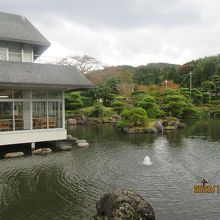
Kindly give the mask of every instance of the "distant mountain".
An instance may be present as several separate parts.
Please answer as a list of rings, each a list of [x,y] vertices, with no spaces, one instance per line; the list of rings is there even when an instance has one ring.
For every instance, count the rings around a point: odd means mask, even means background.
[[[126,65],[116,66],[104,68],[103,70],[98,70],[89,73],[85,75],[95,84],[104,82],[112,78],[118,79],[126,83],[133,83],[141,85],[160,84],[167,80],[170,80],[184,87],[189,87],[189,73],[192,72],[192,83],[195,88],[198,88],[202,86],[203,82],[212,80],[215,75],[220,76],[220,56],[209,56],[211,57],[206,57],[193,60],[182,65],[165,63],[150,63],[146,65],[142,65],[137,67]]]
[[[146,69],[154,69],[154,71],[160,71],[164,69],[170,68],[172,67],[177,68],[181,65],[174,64],[164,63],[149,63],[149,64],[136,67],[125,65],[117,66],[107,67],[101,70],[97,70],[95,71],[89,72],[86,76],[89,80],[95,84],[104,82],[112,78],[115,78],[120,80],[123,82],[127,82],[129,83],[133,81],[134,76],[138,70],[143,68]]]
[[[145,66],[151,68],[159,68],[160,69],[172,67],[179,67],[182,65],[176,64],[164,63],[160,62],[158,63],[149,63]]]
[[[107,67],[101,70],[97,70],[95,71],[89,72],[86,76],[89,80],[95,84],[104,82],[112,78],[115,78],[120,80],[124,82],[131,82],[135,68],[136,67],[129,66],[123,65],[125,66],[117,66]]]

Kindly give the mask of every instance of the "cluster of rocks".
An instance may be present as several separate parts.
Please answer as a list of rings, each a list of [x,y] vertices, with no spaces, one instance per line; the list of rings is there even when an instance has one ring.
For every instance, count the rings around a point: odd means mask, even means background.
[[[118,115],[114,115],[110,117],[100,118],[87,117],[83,114],[79,114],[73,118],[68,119],[67,121],[67,125],[73,126],[76,125],[91,125],[103,123],[115,123],[119,121],[120,120],[120,116]]]
[[[181,123],[179,119],[175,118],[168,118],[163,120],[162,119],[162,123],[161,121],[163,127],[164,127],[165,130],[171,130],[182,129],[186,127],[186,124],[185,123]]]
[[[87,140],[85,140],[81,139],[81,140],[77,138],[72,136],[73,135],[68,135],[67,138],[67,140],[71,141],[76,143],[78,147],[89,147],[89,142],[88,144]]]
[[[47,155],[52,153],[52,149],[48,147],[46,148],[39,148],[32,151],[33,154],[38,155]],[[4,156],[4,158],[14,158],[23,157],[25,156],[24,152],[9,152],[11,153],[6,153]]]
[[[156,121],[156,122],[153,127],[145,127],[141,126],[135,127],[129,128],[131,127],[124,127],[122,130],[123,132],[128,134],[137,133],[144,133],[153,134],[162,133],[165,131],[180,129],[185,128],[186,126],[186,124],[179,121],[179,119],[174,119],[166,118],[168,119],[160,120]]]
[[[78,115],[73,118],[68,119],[67,121],[67,125],[88,125],[89,123],[88,119],[84,114],[80,114]]]
[[[139,195],[131,191],[123,190],[116,190],[116,191],[104,195],[96,204],[96,208],[97,212],[96,216],[93,217],[94,220],[110,220],[115,219],[121,220],[134,219],[141,220],[139,219],[146,220],[155,220],[155,214],[153,209],[152,206]]]

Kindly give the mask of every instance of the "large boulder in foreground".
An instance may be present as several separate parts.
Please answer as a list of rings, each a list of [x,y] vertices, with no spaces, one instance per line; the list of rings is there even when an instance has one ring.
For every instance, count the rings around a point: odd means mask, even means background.
[[[153,209],[152,206],[139,195],[131,191],[123,190],[117,190],[113,192],[106,194],[97,202],[96,206],[97,214],[93,219],[96,220],[126,220],[130,219],[137,220],[141,219],[144,220],[155,220],[155,214]]]

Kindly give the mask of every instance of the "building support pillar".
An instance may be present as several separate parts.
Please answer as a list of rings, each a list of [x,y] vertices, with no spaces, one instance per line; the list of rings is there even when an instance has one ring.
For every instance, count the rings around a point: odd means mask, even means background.
[[[35,142],[31,143],[31,149],[32,151],[35,150]]]

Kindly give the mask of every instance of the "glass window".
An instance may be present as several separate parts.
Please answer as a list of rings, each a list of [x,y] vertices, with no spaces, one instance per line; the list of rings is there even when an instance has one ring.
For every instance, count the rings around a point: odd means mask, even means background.
[[[12,99],[12,90],[4,89],[0,89],[0,100],[5,99]]]
[[[62,99],[62,91],[56,90],[48,90],[48,99]]]
[[[13,103],[11,102],[0,102],[0,132],[5,131],[12,131],[13,129]]]
[[[49,128],[62,128],[62,102],[60,101],[49,101],[48,104],[48,110],[49,124]]]
[[[9,54],[8,52],[9,60],[12,61],[21,62],[22,60],[21,45],[22,44],[11,42],[7,44],[9,45],[8,46]]]
[[[21,102],[23,101],[19,102],[15,102],[14,105],[15,124],[15,130],[30,130],[30,102],[28,101]]]
[[[14,98],[17,99],[30,99],[30,90],[26,89],[27,90],[14,90]]]
[[[33,90],[32,91],[32,98],[35,99],[47,99],[47,90],[45,89],[35,89]]]
[[[0,47],[0,60],[7,60],[7,48]]]
[[[47,129],[47,102],[45,101],[34,101],[32,106],[33,116],[33,129]]]

